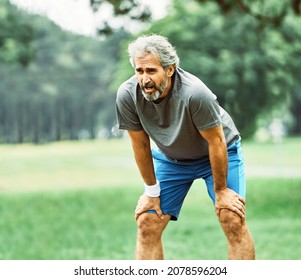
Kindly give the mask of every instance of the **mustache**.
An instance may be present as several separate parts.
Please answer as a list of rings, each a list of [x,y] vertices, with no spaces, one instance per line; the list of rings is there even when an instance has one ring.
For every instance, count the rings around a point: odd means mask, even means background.
[[[153,87],[158,90],[158,89],[155,84],[156,83],[151,82],[147,82],[149,83],[143,84],[140,85],[143,90],[146,88],[153,88]]]

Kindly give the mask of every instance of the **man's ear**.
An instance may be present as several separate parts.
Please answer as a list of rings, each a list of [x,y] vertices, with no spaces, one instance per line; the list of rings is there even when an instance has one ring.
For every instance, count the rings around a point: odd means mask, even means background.
[[[170,77],[174,74],[175,70],[175,67],[173,63],[172,66],[171,64],[167,70],[167,76]]]

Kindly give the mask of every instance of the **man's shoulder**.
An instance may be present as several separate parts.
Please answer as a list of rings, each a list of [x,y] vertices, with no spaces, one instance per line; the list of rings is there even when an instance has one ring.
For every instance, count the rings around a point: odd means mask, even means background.
[[[193,74],[178,67],[177,71],[176,86],[178,91],[182,92],[184,95],[201,96],[205,95],[206,96],[212,94],[212,92],[202,80]]]
[[[125,81],[120,85],[118,89],[118,93],[121,93],[127,91],[131,91],[129,92],[135,91],[136,88],[138,83],[136,76],[135,75],[129,78],[129,79]]]
[[[122,105],[125,102],[129,104],[132,104],[136,98],[135,95],[136,97],[137,83],[138,85],[137,79],[134,75],[127,80],[122,83],[119,87],[117,91],[117,94],[116,101],[118,105],[121,101]]]
[[[200,78],[190,72],[178,67],[176,71],[177,73],[177,75],[181,81],[181,82],[186,83],[203,83]]]

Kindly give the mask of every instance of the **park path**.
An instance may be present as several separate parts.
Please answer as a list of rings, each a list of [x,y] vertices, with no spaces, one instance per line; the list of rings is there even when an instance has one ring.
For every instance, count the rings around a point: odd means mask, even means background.
[[[259,177],[270,178],[301,178],[301,172],[300,168],[296,167],[275,166],[262,166],[246,165],[245,169],[247,178],[252,178],[256,177],[261,178]]]

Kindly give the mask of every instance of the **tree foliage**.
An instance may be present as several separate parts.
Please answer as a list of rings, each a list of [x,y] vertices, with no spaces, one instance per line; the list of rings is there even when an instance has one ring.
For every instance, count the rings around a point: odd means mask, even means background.
[[[227,16],[221,14],[217,6],[213,3],[206,3],[201,6],[194,1],[181,1],[175,0],[167,17],[153,24],[146,33],[158,33],[168,37],[176,48],[181,60],[181,67],[201,78],[218,97],[221,104],[230,112],[243,135],[248,136],[252,135],[256,128],[258,116],[268,116],[272,110],[282,104],[287,104],[292,97],[292,92],[300,87],[301,61],[293,58],[300,57],[301,43],[300,19],[296,20],[293,16],[287,16],[282,24],[277,29],[269,24],[264,26],[254,18],[234,10],[228,12]]]
[[[145,22],[150,20],[152,15],[149,7],[147,4],[143,4],[135,0],[90,0],[90,3],[93,10],[95,12],[101,9],[102,5],[108,5],[112,8],[114,17],[120,17],[118,18],[126,17],[134,21],[141,22]],[[101,35],[111,35],[114,31],[109,22],[106,21],[98,27],[98,33]]]
[[[292,12],[297,16],[301,16],[301,0],[280,1],[270,0],[257,0],[253,1],[241,0],[210,0],[212,1],[204,0],[194,0],[202,4],[208,2],[215,2],[220,9],[222,13],[226,15],[234,10],[243,12],[250,15],[259,21],[265,23],[269,23],[275,26],[281,25],[286,15]]]
[[[82,137],[92,138],[96,137],[99,130],[104,126],[107,130],[112,127],[115,121],[114,105],[114,96],[110,88],[112,77],[119,59],[119,41],[128,35],[124,32],[120,31],[103,41],[65,32],[43,17],[30,15],[22,12],[14,7],[16,18],[19,22],[28,22],[28,26],[32,31],[32,37],[30,44],[33,55],[30,62],[26,68],[17,63],[8,60],[0,64],[0,74],[1,78],[0,89],[0,142],[12,143],[32,142],[37,143],[70,139],[78,139]],[[18,23],[10,21],[11,29],[18,28]],[[0,49],[2,55],[7,54]]]
[[[282,25],[286,16],[292,14],[299,17],[301,14],[301,0],[277,1],[279,0],[251,0],[253,1],[244,0],[193,0],[202,6],[208,3],[213,3],[218,7],[220,12],[225,16],[233,12],[240,12],[251,16],[262,24],[270,24],[276,27]],[[111,6],[114,12],[114,17],[123,17],[125,16],[134,20],[140,21],[148,21],[152,18],[152,14],[147,4],[141,4],[144,2],[137,0],[90,0],[90,4],[94,11],[98,11],[102,5],[106,4]],[[99,34],[111,34],[113,30],[109,22],[106,22],[99,30]]]
[[[18,12],[15,7],[14,7],[5,0],[0,0],[0,63],[18,63],[24,66],[27,66],[32,58],[33,54],[32,44],[33,36],[33,30],[31,26],[22,19],[18,17]]]
[[[31,142],[37,143],[85,137],[94,138],[103,126],[108,130],[115,124],[114,95],[120,83],[135,73],[129,63],[126,49],[130,35],[121,29],[101,40],[74,35],[63,31],[46,19],[24,13],[4,0],[0,0],[0,135],[0,142],[14,143]],[[280,0],[262,1],[257,0],[248,5],[254,15],[257,10],[270,17],[276,15],[285,8],[286,12],[279,25],[258,18],[237,8],[237,1],[221,1],[174,0],[167,17],[153,24],[143,33],[157,33],[167,36],[176,47],[181,60],[181,67],[200,77],[218,97],[220,102],[233,116],[241,132],[245,135],[251,135],[255,131],[258,118],[265,120],[280,106],[285,109],[278,114],[284,115],[288,107],[297,118],[293,132],[301,132],[300,114],[301,100],[300,95],[301,89],[300,80],[301,62],[299,58],[301,54],[301,17],[285,2]],[[145,8],[134,1],[110,1],[119,17],[130,14],[135,20],[139,20],[139,12]],[[264,9],[258,9],[260,3],[269,3],[272,8],[269,15]],[[221,6],[216,2],[232,4],[230,9],[221,12]],[[97,6],[108,1],[92,1]]]

